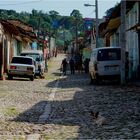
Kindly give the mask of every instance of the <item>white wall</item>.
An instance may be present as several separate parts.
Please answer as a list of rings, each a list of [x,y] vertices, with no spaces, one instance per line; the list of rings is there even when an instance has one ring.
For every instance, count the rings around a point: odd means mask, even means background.
[[[119,35],[120,33],[118,31],[114,33],[110,38],[110,46],[115,46],[113,47],[120,46]]]
[[[17,42],[14,38],[13,43],[14,54],[12,55],[17,56]]]
[[[139,57],[139,49],[138,38],[138,34],[133,30],[128,30],[130,31],[126,31],[126,50],[129,54],[129,77],[130,79],[134,77],[137,77],[138,73]],[[139,21],[139,5],[137,1],[133,6],[131,10],[127,13],[126,18],[126,30],[130,29],[132,27],[138,23]],[[119,37],[120,33],[120,26],[115,33],[114,31],[114,33],[110,38],[110,42],[111,46],[116,46],[114,45],[118,46],[120,43]]]
[[[139,59],[139,53],[138,38],[138,34],[133,30],[129,30],[131,31],[127,31],[126,34],[126,49],[129,53],[129,77],[130,79],[134,77],[137,77],[138,72],[137,69],[138,71]],[[138,18],[139,20],[138,16],[139,14],[138,1],[128,13],[127,12],[126,19],[126,29],[128,29],[132,27],[138,23]]]
[[[56,47],[55,41],[55,38],[52,38],[51,36],[50,41],[50,50],[51,52],[50,52],[52,56],[52,50]]]

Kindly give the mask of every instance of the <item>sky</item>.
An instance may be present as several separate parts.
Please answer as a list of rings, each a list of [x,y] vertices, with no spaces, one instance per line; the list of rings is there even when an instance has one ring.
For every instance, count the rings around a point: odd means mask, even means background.
[[[95,5],[95,0],[0,0],[0,9],[5,9],[9,10],[11,9],[16,11],[19,12],[23,11],[30,12],[32,11],[32,9],[38,10],[42,10],[44,12],[48,12],[52,10],[53,10],[57,11],[60,15],[67,16],[69,16],[71,12],[75,9],[79,10],[81,14],[82,14],[84,18],[86,17],[91,18],[95,18],[95,8],[94,6],[86,7],[85,8],[84,4],[88,4]],[[104,16],[105,16],[105,11],[109,9],[110,8],[114,7],[117,2],[120,2],[120,0],[98,0],[98,17],[101,18]]]

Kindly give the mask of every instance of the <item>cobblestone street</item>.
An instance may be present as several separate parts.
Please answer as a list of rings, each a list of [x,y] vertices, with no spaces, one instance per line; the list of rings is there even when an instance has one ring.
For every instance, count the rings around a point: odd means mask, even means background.
[[[61,76],[60,70],[59,70],[62,58],[66,56],[63,55],[58,55],[58,57],[51,60],[49,64],[49,72],[46,74],[45,79],[35,79],[35,81],[29,81],[25,79],[20,80],[20,79],[0,81],[0,139],[20,139],[37,140],[41,139],[45,140],[50,139],[114,139],[140,139],[140,87],[130,84],[126,86],[122,86],[115,84],[109,83],[111,84],[93,85],[89,85],[89,78],[87,74],[81,73],[75,73],[75,75],[71,75],[69,71],[66,76]],[[97,126],[91,116],[90,113],[91,109],[93,111],[98,111],[102,116],[106,118],[106,124],[102,126]]]

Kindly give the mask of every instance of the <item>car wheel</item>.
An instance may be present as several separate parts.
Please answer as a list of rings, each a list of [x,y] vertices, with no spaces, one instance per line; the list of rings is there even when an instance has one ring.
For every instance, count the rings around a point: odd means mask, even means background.
[[[44,74],[43,70],[40,74],[40,78],[43,79],[44,79]]]
[[[30,79],[32,81],[34,81],[34,76],[31,76]]]
[[[8,79],[11,80],[14,78],[10,75],[8,75]]]

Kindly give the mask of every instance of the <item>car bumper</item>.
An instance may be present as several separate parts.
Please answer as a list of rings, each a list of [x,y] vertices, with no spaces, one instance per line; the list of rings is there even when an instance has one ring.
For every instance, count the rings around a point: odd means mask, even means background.
[[[109,74],[111,75],[107,74],[104,74],[100,75],[102,74],[95,72],[91,71],[89,72],[93,80],[96,76],[96,75],[100,77],[100,79],[105,79],[109,80],[116,79],[120,79],[120,74]]]
[[[102,79],[111,80],[116,79],[120,79],[120,75],[119,74],[117,75],[100,75],[98,76]]]
[[[9,70],[8,75],[17,76],[28,76],[26,77],[30,76],[34,76],[35,73],[33,72],[27,71],[29,72],[25,71],[19,71],[13,70]]]

